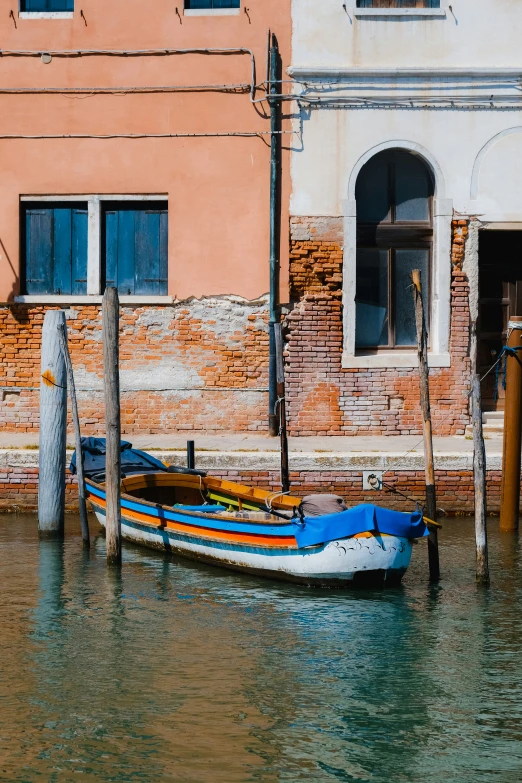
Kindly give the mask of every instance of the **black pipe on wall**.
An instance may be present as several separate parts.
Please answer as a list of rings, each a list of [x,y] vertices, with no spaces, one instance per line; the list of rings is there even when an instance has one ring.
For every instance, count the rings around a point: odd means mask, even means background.
[[[277,377],[276,346],[274,328],[278,320],[279,278],[279,263],[281,228],[281,104],[279,99],[269,99],[271,124],[270,198],[270,278],[269,301],[269,434],[276,437],[279,433],[279,419],[276,411],[277,395]],[[269,55],[269,95],[281,95],[281,60],[276,36],[272,34]]]

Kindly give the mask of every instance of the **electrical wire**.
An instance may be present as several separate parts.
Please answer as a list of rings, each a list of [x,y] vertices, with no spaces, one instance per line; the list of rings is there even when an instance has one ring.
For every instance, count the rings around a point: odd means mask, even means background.
[[[64,50],[43,49],[37,50],[0,50],[0,58],[7,57],[40,57],[44,55],[60,58],[74,58],[94,56],[123,57],[166,56],[172,56],[188,54],[215,55],[249,55],[251,62],[251,72],[250,93],[251,99],[255,100],[256,80],[256,71],[255,56],[252,50],[246,47],[233,47],[229,48],[161,48],[120,50],[116,49],[86,49]]]
[[[0,87],[0,94],[92,94],[114,94],[187,92],[192,91],[196,92],[211,91],[228,92],[236,94],[248,92],[252,89],[250,83],[240,83],[236,84],[217,84],[195,85],[164,85],[135,87],[125,86],[101,87]]]
[[[121,139],[140,139],[153,138],[157,139],[180,138],[211,138],[240,137],[245,138],[260,137],[273,135],[271,131],[257,131],[247,132],[233,131],[235,132],[179,133],[164,133],[108,134],[36,134],[32,135],[26,134],[0,134],[0,140],[30,140],[75,139],[98,140]],[[290,131],[281,130],[276,133],[280,135],[289,134],[294,134],[296,131],[288,130]]]

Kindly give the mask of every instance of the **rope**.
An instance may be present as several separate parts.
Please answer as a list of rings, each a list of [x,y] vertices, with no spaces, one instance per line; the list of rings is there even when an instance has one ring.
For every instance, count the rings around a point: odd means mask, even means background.
[[[506,391],[507,360],[508,356],[511,356],[516,359],[518,363],[522,366],[522,362],[517,353],[522,350],[522,346],[512,347],[505,345],[502,349],[496,362],[494,397],[495,403],[498,399],[498,387],[500,374],[502,374],[502,388]]]
[[[498,379],[500,362],[504,358],[506,366],[508,355],[513,356],[522,366],[522,362],[517,353],[522,350],[522,346],[518,347],[512,347],[505,345],[494,363],[480,379],[480,383],[496,368],[496,375],[495,394],[498,395]],[[381,485],[387,491],[401,496],[410,502],[418,504],[418,501],[406,495],[390,485],[387,485],[381,478]],[[513,330],[517,330],[522,331],[522,322],[515,322],[509,321],[508,328],[507,338],[508,340]],[[424,441],[424,436],[422,436],[419,441],[402,456],[403,459],[416,450]],[[452,410],[439,422],[442,426],[453,414]],[[392,472],[391,468],[383,470],[382,478],[387,474]],[[504,368],[503,388],[505,389],[505,375],[506,369]],[[471,398],[472,390],[467,395],[467,399]],[[437,524],[430,520],[430,524]]]

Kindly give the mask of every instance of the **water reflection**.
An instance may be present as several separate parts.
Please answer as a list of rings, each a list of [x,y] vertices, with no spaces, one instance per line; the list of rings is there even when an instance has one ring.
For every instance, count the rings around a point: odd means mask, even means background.
[[[34,518],[4,518],[0,527],[1,562],[0,779],[11,781],[141,781],[178,780],[208,783],[365,781],[423,783],[434,779],[461,783],[518,782],[522,765],[522,678],[519,656],[522,625],[518,610],[521,594],[519,540],[491,533],[493,588],[483,591],[475,586],[472,526],[464,520],[445,525],[441,543],[443,578],[439,587],[427,584],[425,551],[419,548],[403,588],[384,592],[329,592],[271,583],[126,546],[123,571],[106,570],[103,537],[97,537],[91,554],[83,552],[76,521],[69,520],[66,542],[38,541]]]

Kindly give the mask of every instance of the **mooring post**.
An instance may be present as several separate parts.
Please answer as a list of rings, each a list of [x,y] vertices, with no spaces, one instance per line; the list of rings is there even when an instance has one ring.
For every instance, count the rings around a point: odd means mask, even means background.
[[[187,469],[195,469],[195,442],[191,440],[192,441],[187,441]]]
[[[412,270],[412,276],[416,323],[420,384],[420,398],[423,423],[426,487],[426,517],[435,522],[437,517],[435,476],[433,450],[432,424],[431,417],[429,389],[429,375],[427,337],[422,292],[421,274],[420,270]],[[440,571],[437,529],[433,525],[429,528],[428,551],[430,581],[440,580]]]
[[[68,346],[67,328],[66,323],[60,325],[59,333],[61,346],[65,363],[70,397],[71,401],[71,408],[75,439],[79,507],[81,528],[83,544],[85,548],[90,548],[90,537],[86,501],[86,495],[80,425],[75,384],[73,369]]]
[[[284,349],[281,323],[276,323],[274,329],[275,329],[277,394],[277,406],[279,417],[280,451],[281,455],[281,483],[283,492],[288,492],[290,488],[289,469],[289,459],[286,416],[285,382],[284,369],[284,358],[283,353]]]
[[[106,446],[106,541],[108,564],[121,564],[121,510],[120,506],[121,490],[121,434],[119,368],[119,303],[118,292],[115,287],[107,287],[103,299],[102,313],[105,402]]]
[[[38,522],[40,535],[44,537],[63,537],[64,533],[67,406],[67,387],[65,363],[60,343],[60,328],[65,326],[65,313],[61,310],[48,310],[45,315],[42,333],[40,398],[39,472],[38,511]]]
[[[489,576],[487,530],[486,466],[486,457],[482,426],[481,390],[479,376],[475,374],[472,381],[472,412],[474,456],[474,498],[476,546],[477,582],[481,584],[489,584]]]
[[[507,346],[514,351],[508,354],[506,365],[506,383],[502,473],[501,496],[500,527],[501,531],[513,531],[518,529],[519,521],[520,486],[522,429],[522,317],[511,317],[508,326],[508,335]]]

